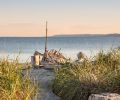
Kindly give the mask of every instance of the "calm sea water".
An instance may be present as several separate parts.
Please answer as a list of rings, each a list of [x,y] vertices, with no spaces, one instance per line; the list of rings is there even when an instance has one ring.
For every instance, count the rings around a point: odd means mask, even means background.
[[[105,50],[106,51],[111,48],[116,48],[114,47],[120,46],[120,36],[86,36],[84,37],[49,37],[48,40],[48,49],[54,49],[59,50],[61,47],[61,53],[63,53],[66,57],[70,57],[72,59],[76,59],[76,56],[79,51],[81,51],[87,55],[88,56],[92,56],[94,55],[101,50]],[[11,59],[12,59],[19,55],[20,61],[23,62],[30,61],[30,56],[33,55],[34,51],[36,50],[42,53],[44,52],[44,46],[45,38],[41,37],[37,38],[38,37],[0,37],[0,58],[8,56],[10,60]],[[19,54],[20,52],[20,56]]]

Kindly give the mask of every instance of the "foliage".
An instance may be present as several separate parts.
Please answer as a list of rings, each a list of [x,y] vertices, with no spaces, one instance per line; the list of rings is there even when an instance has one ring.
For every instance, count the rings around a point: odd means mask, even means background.
[[[119,48],[112,50],[108,51],[108,53],[104,53],[103,51],[99,52],[93,59],[89,59],[85,58],[84,59],[81,63],[69,63],[62,65],[62,67],[57,70],[56,71],[56,77],[53,86],[53,91],[63,99],[61,100],[87,100],[90,94],[95,93],[109,92],[113,92],[120,93],[120,49]]]
[[[31,84],[29,76],[25,75],[26,76],[22,75],[22,69],[21,71],[22,66],[23,65],[19,63],[18,60],[8,61],[8,59],[1,59],[0,62],[0,100],[31,100],[29,99],[35,100],[36,96],[35,94],[37,91],[37,86],[35,84]]]

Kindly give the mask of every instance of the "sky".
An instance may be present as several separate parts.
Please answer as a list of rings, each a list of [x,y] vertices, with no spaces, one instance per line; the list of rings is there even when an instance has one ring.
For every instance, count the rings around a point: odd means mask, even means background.
[[[23,36],[27,37],[32,36],[44,36],[45,34],[45,22],[48,21],[48,32],[51,37],[51,35],[78,34],[101,34],[116,33],[120,33],[120,0],[0,0],[0,36]]]

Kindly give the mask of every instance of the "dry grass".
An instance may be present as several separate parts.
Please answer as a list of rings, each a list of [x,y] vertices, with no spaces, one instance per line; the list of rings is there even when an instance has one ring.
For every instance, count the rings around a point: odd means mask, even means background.
[[[117,49],[111,50],[106,53],[105,53],[102,51],[97,54],[93,59],[84,58],[83,62],[79,63],[69,63],[63,64],[61,68],[57,70],[56,71],[56,78],[53,85],[53,91],[63,99],[61,100],[87,100],[89,95],[93,93],[109,92],[113,92],[120,93],[120,50],[118,47]]]
[[[31,100],[29,99],[34,100],[36,100],[36,95],[35,95],[37,91],[37,86],[34,84],[33,83],[31,84],[29,76],[25,75],[27,76],[23,76],[21,72],[22,70],[21,71],[22,65],[17,61],[19,60],[14,60],[9,62],[8,59],[1,59],[0,62],[0,100]]]

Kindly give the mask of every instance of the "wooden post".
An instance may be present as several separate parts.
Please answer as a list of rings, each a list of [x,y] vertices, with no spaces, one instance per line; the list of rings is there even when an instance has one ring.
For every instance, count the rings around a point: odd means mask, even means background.
[[[48,36],[47,31],[48,33],[47,24],[47,20],[46,22],[46,32],[45,45],[45,50],[44,57],[44,61],[46,61],[47,57],[47,45],[48,38],[47,34]]]
[[[35,55],[35,66],[39,66],[40,64],[40,55]]]
[[[45,53],[47,50],[47,39],[48,41],[47,33],[48,29],[47,28],[47,20],[46,23],[46,35],[45,46]]]

